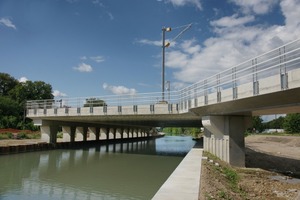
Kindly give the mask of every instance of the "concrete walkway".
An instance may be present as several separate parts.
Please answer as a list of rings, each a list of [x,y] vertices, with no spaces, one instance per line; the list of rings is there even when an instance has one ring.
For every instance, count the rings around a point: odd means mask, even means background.
[[[182,161],[166,181],[158,191],[152,199],[155,200],[198,200],[199,196],[200,181],[201,171],[201,167],[202,155],[203,149],[193,148],[185,157]]]

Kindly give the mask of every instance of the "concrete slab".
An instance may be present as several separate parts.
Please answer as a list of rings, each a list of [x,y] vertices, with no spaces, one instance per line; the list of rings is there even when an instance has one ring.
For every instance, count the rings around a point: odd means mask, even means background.
[[[189,200],[198,200],[199,194],[201,170],[201,166],[202,156],[203,149],[193,148],[186,156],[170,176],[158,191],[152,199],[153,200],[180,200],[184,199]]]

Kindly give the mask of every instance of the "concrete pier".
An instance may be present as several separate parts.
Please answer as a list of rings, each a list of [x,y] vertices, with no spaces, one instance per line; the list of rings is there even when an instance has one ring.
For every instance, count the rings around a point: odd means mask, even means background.
[[[246,116],[206,116],[202,118],[202,123],[205,129],[204,136],[204,150],[209,152],[217,156],[222,160],[234,166],[243,167],[245,166],[245,147],[244,134],[246,130],[251,124],[251,118]]]

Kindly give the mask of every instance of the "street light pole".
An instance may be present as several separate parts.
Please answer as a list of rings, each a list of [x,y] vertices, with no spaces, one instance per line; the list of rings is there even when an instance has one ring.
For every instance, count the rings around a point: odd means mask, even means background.
[[[165,44],[165,34],[166,30],[167,32],[171,31],[171,28],[169,27],[167,28],[163,27],[162,30],[162,103],[164,102],[165,96],[165,48],[169,46],[171,44],[169,43]]]
[[[170,42],[165,43],[165,32],[170,32],[172,30],[171,27],[163,27],[162,30],[162,103],[165,103],[165,48],[170,46]],[[185,27],[171,42],[176,40],[177,39],[192,26],[192,23],[184,26],[178,27],[176,28],[181,28]],[[175,27],[174,29],[176,29]]]

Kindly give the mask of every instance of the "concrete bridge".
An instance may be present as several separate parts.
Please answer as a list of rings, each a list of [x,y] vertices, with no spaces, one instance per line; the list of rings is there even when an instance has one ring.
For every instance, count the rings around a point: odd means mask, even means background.
[[[160,101],[162,93],[141,93],[133,95],[118,95],[93,97],[56,99],[27,102],[27,117],[32,118],[35,124],[41,126],[42,137],[45,141],[55,143],[58,128],[62,127],[64,141],[87,140],[115,139],[120,138],[145,137],[157,134],[153,127],[198,127],[202,123],[205,128],[204,143],[204,150],[208,151],[235,166],[244,166],[245,162],[244,143],[244,133],[251,124],[251,116],[300,112],[300,40],[297,40],[244,62],[225,71],[191,85],[181,90],[166,93],[165,101]]]

